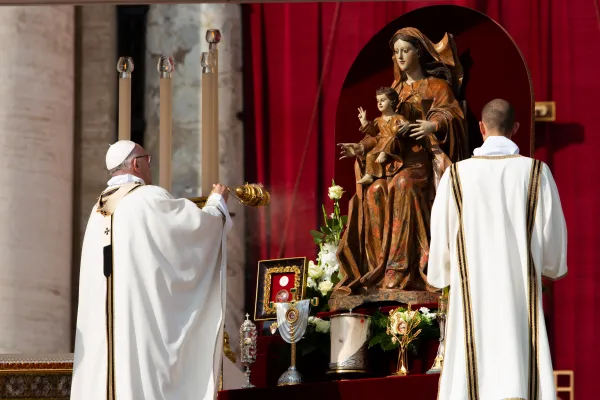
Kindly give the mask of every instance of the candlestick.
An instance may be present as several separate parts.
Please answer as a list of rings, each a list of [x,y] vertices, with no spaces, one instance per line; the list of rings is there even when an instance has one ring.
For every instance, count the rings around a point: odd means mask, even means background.
[[[172,57],[162,56],[158,59],[157,68],[160,75],[160,113],[159,148],[159,182],[162,187],[168,191],[171,190],[172,175],[171,171],[172,145],[172,73],[174,70],[174,65]]]
[[[218,44],[221,38],[220,30],[211,29],[206,32],[206,39],[209,44],[209,52],[202,54],[201,64],[202,66],[202,152],[201,156],[202,174],[202,196],[208,196],[212,189],[212,185],[219,182],[219,142],[218,138],[219,134],[218,113]]]
[[[119,72],[119,95],[118,130],[118,140],[130,140],[131,136],[131,75],[134,70],[134,64],[131,57],[120,57],[117,64],[117,69]]]
[[[449,288],[445,288],[439,298],[438,309],[436,316],[439,326],[440,334],[439,343],[436,357],[432,366],[426,373],[428,374],[441,373],[443,367],[445,351],[445,342],[449,296]]]

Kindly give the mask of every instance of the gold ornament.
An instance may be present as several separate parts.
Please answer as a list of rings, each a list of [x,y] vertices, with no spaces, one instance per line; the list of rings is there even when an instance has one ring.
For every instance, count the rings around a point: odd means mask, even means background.
[[[270,200],[270,193],[263,188],[262,184],[256,184],[246,183],[243,185],[237,186],[235,189],[227,188],[230,194],[243,205],[255,207],[265,206],[269,204]],[[207,201],[207,197],[193,197],[188,199],[196,204],[199,208],[203,208]]]

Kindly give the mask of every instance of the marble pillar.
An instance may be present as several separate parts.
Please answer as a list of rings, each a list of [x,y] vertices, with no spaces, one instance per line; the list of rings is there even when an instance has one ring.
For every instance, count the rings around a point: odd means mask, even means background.
[[[0,353],[52,353],[70,351],[70,329],[73,165],[74,57],[74,6],[9,7],[0,7],[0,57],[3,67],[3,77],[0,81],[0,179],[0,325]]]
[[[201,190],[201,68],[200,63],[201,53],[209,49],[204,37],[207,29],[219,29],[223,37],[219,45],[219,135],[220,183],[227,185],[244,184],[243,155],[243,124],[236,116],[243,108],[242,75],[241,9],[239,5],[229,4],[182,4],[177,5],[151,5],[148,16],[147,35],[147,99],[146,108],[147,126],[145,141],[147,150],[157,157],[158,153],[159,105],[159,76],[156,70],[157,59],[162,55],[173,57],[175,64],[173,79],[172,194],[179,197],[194,197],[199,195]],[[238,347],[238,330],[244,319],[244,282],[245,252],[244,237],[245,209],[231,197],[228,203],[231,212],[235,213],[234,226],[228,237],[228,266],[226,328],[235,351]],[[154,179],[158,180],[158,168],[160,160],[155,164],[153,157]]]
[[[100,5],[86,5],[78,8],[76,16],[77,20],[76,65],[77,79],[75,144],[74,148],[75,174],[73,252],[72,329],[74,335],[78,297],[78,286],[81,250],[85,231],[91,211],[99,195],[105,188],[109,176],[105,168],[105,155],[110,143],[116,141],[117,93],[117,25],[116,6],[105,4]]]

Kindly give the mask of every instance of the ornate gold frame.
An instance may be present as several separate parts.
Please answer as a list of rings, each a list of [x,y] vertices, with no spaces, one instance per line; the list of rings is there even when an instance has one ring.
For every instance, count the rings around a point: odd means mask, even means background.
[[[296,301],[304,298],[306,289],[306,279],[307,257],[298,257],[296,258],[290,258],[267,260],[261,260],[258,264],[254,320],[259,321],[276,320],[276,308],[269,306],[272,286],[272,276],[275,274],[294,272],[294,283],[293,288],[295,288],[297,295]]]
[[[294,288],[296,289],[296,293],[301,293],[300,288],[301,272],[299,267],[295,266],[284,267],[282,266],[278,266],[268,270],[265,275],[264,288],[264,299],[270,299],[271,291],[272,274],[294,272],[295,277],[294,280]],[[269,313],[275,313],[276,311],[275,306],[271,307],[270,302],[264,305],[265,311]]]

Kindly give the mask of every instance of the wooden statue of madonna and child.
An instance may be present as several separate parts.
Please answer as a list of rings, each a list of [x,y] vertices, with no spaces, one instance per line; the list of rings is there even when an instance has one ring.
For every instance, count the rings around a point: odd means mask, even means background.
[[[430,233],[430,215],[437,185],[444,171],[451,163],[467,158],[468,150],[464,112],[455,96],[462,82],[462,70],[452,37],[447,34],[437,45],[415,28],[408,27],[396,31],[389,43],[393,55],[394,79],[390,87],[373,88],[373,98],[364,100],[376,102],[380,115],[370,119],[363,107],[358,109],[359,129],[365,136],[359,143],[340,143],[342,158],[356,157],[354,167],[357,189],[349,204],[347,228],[341,240],[337,254],[340,264],[340,281],[334,289],[330,301],[331,311],[352,309],[366,303],[387,302],[420,304],[437,303],[440,292],[426,282]]]

